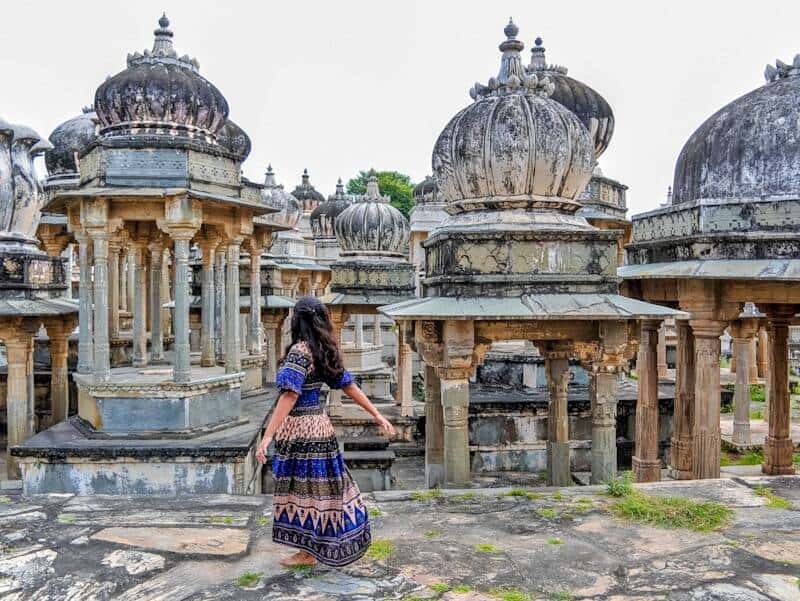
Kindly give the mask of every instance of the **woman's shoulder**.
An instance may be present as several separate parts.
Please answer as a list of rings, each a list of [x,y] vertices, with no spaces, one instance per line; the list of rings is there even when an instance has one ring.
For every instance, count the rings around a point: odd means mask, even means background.
[[[300,341],[295,343],[290,347],[289,352],[290,353],[298,354],[306,357],[311,359],[312,354],[307,342],[303,341]]]
[[[291,365],[292,366],[302,367],[306,372],[310,372],[313,367],[313,357],[307,342],[301,341],[292,345],[287,352],[284,361],[284,367]]]

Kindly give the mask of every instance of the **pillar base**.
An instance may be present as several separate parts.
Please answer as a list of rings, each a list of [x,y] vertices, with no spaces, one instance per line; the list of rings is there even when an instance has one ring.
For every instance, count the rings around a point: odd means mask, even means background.
[[[661,462],[657,460],[643,460],[633,456],[632,461],[632,466],[635,479],[638,482],[655,482],[661,480]]]
[[[670,476],[674,479],[679,480],[689,480],[693,478],[692,466],[693,448],[693,442],[691,438],[689,439],[678,440],[673,438],[671,441],[671,464],[669,467]]]
[[[444,482],[444,465],[440,463],[434,464],[425,464],[425,480],[427,488],[432,488],[441,487]]]
[[[732,437],[732,442],[736,444],[744,445],[748,445],[752,443],[750,425],[749,423],[735,423],[734,421]]]
[[[769,475],[790,475],[795,473],[792,461],[793,444],[790,438],[774,438],[769,436],[765,438],[764,451],[764,461],[762,465],[762,473]]]
[[[551,486],[570,486],[572,483],[570,459],[570,447],[569,442],[548,442],[548,484]]]

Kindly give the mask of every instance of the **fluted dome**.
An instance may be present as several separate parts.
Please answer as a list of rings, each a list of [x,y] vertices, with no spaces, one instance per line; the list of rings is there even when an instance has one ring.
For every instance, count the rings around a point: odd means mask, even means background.
[[[437,196],[438,190],[438,186],[435,177],[429,175],[424,178],[424,180],[416,185],[413,193],[415,204],[422,204],[431,201]]]
[[[341,256],[366,256],[390,258],[404,256],[409,237],[409,225],[402,213],[389,204],[389,198],[380,195],[376,176],[371,176],[368,182],[366,194],[355,199],[357,200],[339,215],[334,224],[337,241],[341,249]]]
[[[547,76],[554,85],[553,91],[550,98],[563,105],[578,116],[581,121],[589,131],[594,141],[595,157],[599,157],[607,149],[613,135],[615,122],[613,112],[609,104],[601,95],[588,85],[567,75],[568,71],[566,67],[558,65],[548,65],[545,58],[545,49],[542,45],[542,38],[536,38],[531,53],[531,60],[525,72],[529,74],[535,74],[540,77]]]
[[[800,55],[789,65],[777,61],[777,67],[768,66],[765,75],[767,79],[766,84],[738,98],[718,111],[701,125],[690,137],[684,146],[676,163],[673,185],[673,203],[702,199],[753,198],[788,195],[794,198],[800,197],[800,133],[797,128],[800,121]]]
[[[310,182],[310,177],[307,169],[304,169],[300,185],[293,190],[292,194],[301,204],[304,211],[311,211],[321,203],[325,201],[324,197]]]
[[[169,29],[169,20],[163,15],[155,32],[153,49],[128,56],[126,69],[107,79],[95,92],[95,109],[100,122],[102,135],[141,133],[179,135],[211,141],[228,117],[228,103],[220,91],[200,74],[198,62],[186,55],[179,57],[172,44],[173,33]]]
[[[574,113],[549,97],[556,86],[548,78],[526,73],[520,57],[524,44],[515,38],[518,28],[511,21],[505,30],[507,38],[499,47],[503,54],[498,76],[490,78],[487,86],[477,83],[469,92],[475,102],[459,112],[445,127],[434,146],[432,164],[440,192],[448,202],[483,209],[492,204],[519,207],[544,204],[569,205],[585,188],[591,176],[594,163],[594,145],[588,131]]]
[[[336,238],[334,226],[336,219],[341,213],[349,207],[352,202],[353,198],[345,193],[344,187],[341,179],[337,181],[336,191],[334,195],[329,196],[328,200],[320,204],[311,212],[310,219],[310,223],[314,238]]]
[[[224,150],[236,157],[238,162],[242,162],[249,156],[252,147],[250,138],[245,131],[229,118],[223,125],[217,134],[217,142]]]
[[[59,175],[78,172],[78,166],[76,162],[76,157],[82,150],[86,146],[96,138],[96,115],[92,107],[85,107],[82,114],[68,120],[56,127],[48,138],[54,147],[45,154],[45,164],[50,175]]]
[[[266,172],[264,186],[262,190],[262,195],[264,203],[279,210],[278,212],[267,215],[264,220],[268,223],[278,225],[290,228],[296,228],[302,215],[302,210],[299,201],[291,194],[285,191],[283,185],[277,184],[274,172],[270,164]]]

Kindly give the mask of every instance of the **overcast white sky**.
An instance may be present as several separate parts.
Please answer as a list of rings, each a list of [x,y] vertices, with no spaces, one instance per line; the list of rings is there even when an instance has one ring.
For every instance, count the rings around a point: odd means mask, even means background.
[[[45,135],[93,100],[95,88],[108,76],[124,69],[126,53],[151,47],[153,30],[163,9],[170,18],[177,52],[197,57],[203,74],[228,98],[232,117],[252,136],[253,150],[243,169],[248,177],[261,182],[266,164],[271,161],[280,180],[291,191],[306,166],[316,187],[325,195],[332,194],[337,176],[347,179],[363,168],[394,169],[408,173],[416,182],[430,172],[430,153],[436,137],[452,115],[469,102],[468,87],[497,73],[503,26],[512,15],[528,50],[537,34],[543,36],[548,62],[567,65],[570,75],[591,85],[611,103],[616,117],[616,132],[609,149],[599,160],[605,174],[628,184],[631,214],[658,206],[671,182],[675,160],[685,140],[708,116],[734,98],[762,84],[764,65],[778,57],[787,62],[800,50],[800,1],[603,1],[583,2],[560,0],[545,2],[500,0],[398,1],[204,1],[140,0],[136,2],[15,0],[4,4],[0,31],[1,115],[9,121],[27,123]]]

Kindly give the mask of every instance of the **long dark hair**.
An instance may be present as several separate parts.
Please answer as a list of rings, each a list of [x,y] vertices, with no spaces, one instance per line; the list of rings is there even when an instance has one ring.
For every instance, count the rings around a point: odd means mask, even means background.
[[[343,376],[344,370],[338,343],[335,337],[328,309],[318,298],[311,296],[299,298],[294,307],[291,322],[291,342],[286,353],[295,344],[302,342],[306,343],[312,355],[315,376],[324,382],[335,386]]]

